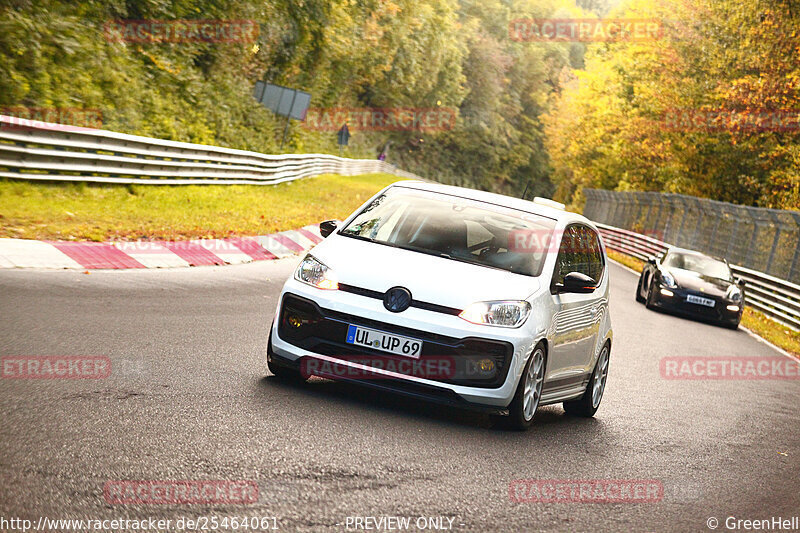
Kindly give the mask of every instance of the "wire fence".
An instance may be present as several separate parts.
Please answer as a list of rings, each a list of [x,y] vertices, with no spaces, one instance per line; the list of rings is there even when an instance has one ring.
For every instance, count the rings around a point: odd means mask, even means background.
[[[697,250],[714,256],[723,257],[731,263],[795,283],[800,283],[800,212],[750,207],[678,194],[650,192],[628,192],[593,189],[584,189],[586,200],[584,215],[593,221],[637,232],[677,246]]]

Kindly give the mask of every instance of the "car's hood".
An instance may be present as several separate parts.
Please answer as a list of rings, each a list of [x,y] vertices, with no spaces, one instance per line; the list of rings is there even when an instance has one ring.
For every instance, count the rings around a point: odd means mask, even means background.
[[[708,277],[692,271],[675,268],[666,269],[673,277],[679,287],[690,290],[707,293],[711,296],[724,297],[732,283],[721,279]]]
[[[311,253],[335,272],[339,282],[381,292],[396,286],[407,287],[415,300],[462,309],[472,302],[493,300],[524,300],[540,287],[538,278],[526,276],[488,267],[480,266],[333,234],[313,249]]]

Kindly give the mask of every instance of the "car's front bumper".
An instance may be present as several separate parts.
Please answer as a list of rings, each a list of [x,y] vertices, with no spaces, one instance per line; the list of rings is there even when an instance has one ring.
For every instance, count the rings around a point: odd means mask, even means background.
[[[336,379],[360,382],[379,389],[392,390],[443,403],[473,407],[483,406],[495,411],[506,408],[513,398],[522,368],[533,346],[531,334],[524,329],[500,328],[471,324],[455,316],[422,309],[410,308],[402,313],[389,313],[379,300],[341,291],[323,291],[290,279],[286,285],[280,299],[271,335],[270,355],[276,363],[291,366],[307,373],[321,375],[312,369],[319,368],[319,361],[326,362],[326,376],[333,370],[347,370],[336,374]],[[457,373],[433,376],[396,372],[398,365],[377,367],[369,362],[379,359],[391,362],[404,357],[345,344],[345,330],[351,324],[376,329],[420,340],[424,343],[420,361],[433,357],[453,362]],[[321,315],[307,325],[313,332],[295,337],[285,323],[285,303],[308,302]],[[496,373],[489,377],[463,374],[464,360],[479,356],[494,360]],[[292,320],[296,324],[307,319],[302,315],[297,315],[301,320]],[[315,361],[314,365],[307,365],[309,360]]]
[[[742,302],[733,302],[723,298],[711,297],[705,293],[679,288],[673,288],[657,285],[657,293],[653,301],[654,305],[663,310],[695,318],[721,323],[735,324],[740,321],[743,310]],[[713,307],[688,302],[686,298],[690,295],[711,299],[715,302]],[[738,308],[734,310],[728,309],[728,305],[734,305]]]

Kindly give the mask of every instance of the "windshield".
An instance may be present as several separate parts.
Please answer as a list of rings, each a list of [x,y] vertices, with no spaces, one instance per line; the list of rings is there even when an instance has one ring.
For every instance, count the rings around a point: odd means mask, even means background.
[[[669,253],[664,261],[664,266],[696,272],[708,277],[728,280],[732,279],[732,275],[727,264],[723,262],[703,255],[682,253]]]
[[[394,186],[375,199],[341,231],[342,235],[364,239],[397,247],[530,276],[540,276],[555,224],[554,220],[530,213],[449,195]],[[526,246],[515,246],[522,242]]]

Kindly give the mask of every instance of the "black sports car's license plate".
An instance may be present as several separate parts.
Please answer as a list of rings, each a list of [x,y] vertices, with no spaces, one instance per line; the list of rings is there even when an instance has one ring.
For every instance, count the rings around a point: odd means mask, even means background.
[[[699,296],[693,295],[687,295],[687,302],[690,303],[701,305],[709,307],[714,307],[715,303],[713,299],[704,298]]]

